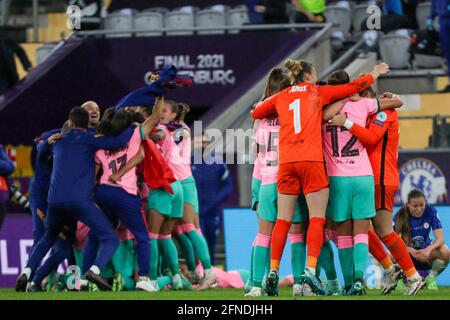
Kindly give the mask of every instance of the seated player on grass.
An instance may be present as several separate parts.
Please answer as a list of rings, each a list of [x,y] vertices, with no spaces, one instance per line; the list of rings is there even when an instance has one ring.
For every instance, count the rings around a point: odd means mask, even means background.
[[[407,203],[396,213],[395,220],[395,231],[401,234],[402,238],[405,243],[416,268],[419,272],[426,280],[427,288],[437,290],[436,277],[445,270],[449,262],[450,254],[450,250],[444,242],[444,236],[440,219],[435,208],[426,204],[425,196],[423,192],[417,189],[409,192]],[[435,239],[433,242],[430,235],[432,229]]]

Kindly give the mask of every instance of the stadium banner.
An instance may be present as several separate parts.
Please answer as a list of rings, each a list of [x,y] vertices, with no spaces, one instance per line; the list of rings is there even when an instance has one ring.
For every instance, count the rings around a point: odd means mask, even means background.
[[[0,126],[1,143],[5,145],[31,145],[34,137],[47,130],[60,127],[66,118],[71,108],[89,100],[95,100],[103,110],[114,105],[124,96],[133,90],[145,86],[151,73],[167,64],[175,64],[180,72],[194,75],[194,85],[189,88],[170,91],[165,98],[189,104],[192,108],[187,117],[188,124],[210,108],[219,105],[228,99],[236,99],[254,85],[256,81],[266,76],[269,70],[280,62],[316,32],[303,30],[294,32],[278,31],[251,31],[222,35],[219,42],[217,35],[110,38],[70,38],[47,59],[40,64],[33,72],[13,88],[0,95],[0,116],[5,123],[16,123],[20,119],[21,126]]]
[[[225,246],[226,266],[227,270],[249,269],[250,265],[250,254],[253,241],[258,231],[258,223],[255,211],[244,208],[228,208],[224,210],[224,230]],[[369,259],[366,271],[365,278],[366,284],[372,288],[381,288],[383,276],[383,269],[374,258],[369,255]],[[443,227],[445,240],[448,245],[450,238],[450,206],[436,206]],[[291,269],[291,248],[288,240],[282,257],[280,272],[280,279],[285,276],[292,274]],[[447,268],[437,279],[437,285],[450,286],[450,268]],[[339,280],[342,285],[343,279],[336,247],[333,243],[332,247],[334,254],[334,258]],[[323,269],[321,276],[326,277]],[[395,213],[400,207],[395,207]]]
[[[0,288],[11,288],[15,286],[15,282],[20,272],[25,266],[33,244],[32,229],[32,220],[30,215],[9,214],[5,219],[2,229],[0,231]],[[250,253],[252,244],[257,231],[258,222],[255,212],[249,209],[239,208],[226,208],[223,212],[225,239],[226,265],[227,270],[249,269],[250,261]],[[378,287],[381,283],[382,275],[382,268],[371,257],[366,270],[366,280],[368,284],[374,287]],[[445,237],[447,244],[450,238],[450,206],[436,206],[442,223]],[[281,265],[280,275],[285,276],[291,274],[290,257],[290,246],[289,241],[287,241]],[[437,283],[440,285],[450,286],[450,269],[446,269],[437,279]],[[334,251],[336,267],[339,265],[337,250],[334,245],[332,245]],[[338,266],[338,275],[341,282],[344,281]]]
[[[419,189],[423,191],[429,204],[450,204],[449,192],[450,192],[446,177],[450,177],[450,153],[447,151],[430,151],[425,150],[418,152],[401,151],[399,154],[399,159],[398,163],[400,176],[400,181],[401,185],[395,197],[395,205],[403,205],[407,199],[408,192],[414,189]]]
[[[14,215],[8,214],[5,219],[1,230],[0,231],[0,288],[11,288],[15,286],[15,282],[20,272],[26,265],[33,243],[32,219],[30,215],[26,215],[16,214]]]

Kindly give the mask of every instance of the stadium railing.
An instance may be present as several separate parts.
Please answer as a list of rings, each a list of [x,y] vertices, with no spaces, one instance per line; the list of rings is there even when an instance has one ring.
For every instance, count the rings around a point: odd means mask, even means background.
[[[254,25],[231,26],[209,27],[195,27],[185,28],[182,30],[187,31],[199,32],[206,31],[217,31],[222,30],[227,32],[239,30],[240,31],[253,31],[276,30],[288,30],[305,29],[303,30],[321,29],[332,25],[325,23],[308,23],[304,24],[276,24]],[[80,36],[102,36],[114,34],[127,34],[131,33],[134,35],[137,33],[147,32],[151,31],[156,32],[162,32],[165,34],[175,30],[170,28],[159,28],[157,29],[140,29],[118,30],[95,30],[79,31],[75,30],[73,35]]]

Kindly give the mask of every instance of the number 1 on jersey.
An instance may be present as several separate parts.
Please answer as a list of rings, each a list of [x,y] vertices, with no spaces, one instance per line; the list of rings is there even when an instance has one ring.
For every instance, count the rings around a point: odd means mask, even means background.
[[[289,106],[289,110],[293,110],[294,124],[294,130],[295,134],[297,134],[301,132],[301,120],[300,103],[300,99],[295,99]]]

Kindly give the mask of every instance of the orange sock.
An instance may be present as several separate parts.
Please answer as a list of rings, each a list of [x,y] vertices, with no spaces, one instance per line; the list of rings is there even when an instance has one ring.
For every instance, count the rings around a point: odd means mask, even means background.
[[[391,253],[402,269],[406,277],[411,277],[417,272],[412,260],[408,252],[405,244],[401,238],[397,233],[393,231],[388,235],[382,238],[383,243],[387,246]]]
[[[277,219],[274,227],[272,232],[271,249],[271,255],[270,268],[273,269],[279,270],[280,264],[281,259],[286,242],[287,237],[291,224],[291,222],[281,219]]]
[[[393,265],[393,264],[383,245],[377,235],[373,230],[369,230],[368,232],[369,238],[369,251],[376,260],[382,265],[384,269],[387,269]]]
[[[318,217],[314,217],[309,219],[309,225],[307,233],[307,250],[308,254],[307,261],[307,267],[315,270],[320,253],[323,242],[324,227],[326,219]]]

